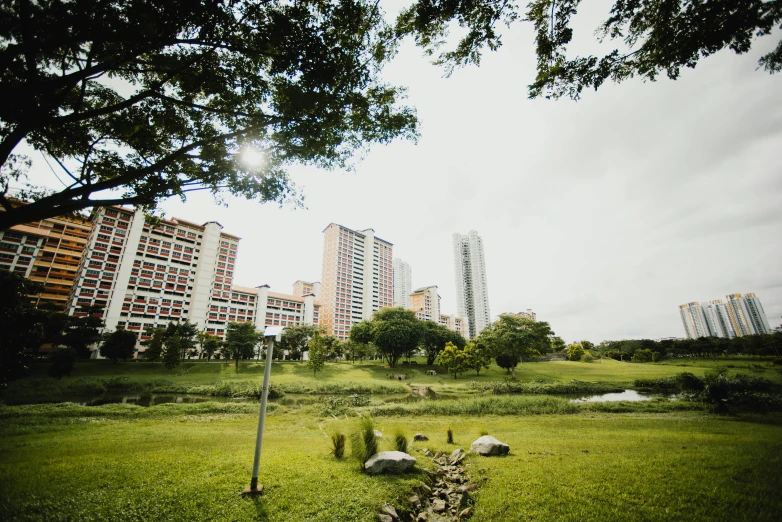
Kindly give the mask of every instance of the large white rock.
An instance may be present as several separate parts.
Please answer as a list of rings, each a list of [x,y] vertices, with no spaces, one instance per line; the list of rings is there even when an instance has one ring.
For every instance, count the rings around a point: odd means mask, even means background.
[[[364,468],[368,474],[378,474],[386,472],[391,473],[403,473],[412,469],[417,460],[406,453],[398,451],[384,451],[374,455],[365,463]]]
[[[502,455],[509,453],[509,446],[493,437],[488,435],[479,437],[475,442],[473,442],[470,448],[472,452],[485,456]]]

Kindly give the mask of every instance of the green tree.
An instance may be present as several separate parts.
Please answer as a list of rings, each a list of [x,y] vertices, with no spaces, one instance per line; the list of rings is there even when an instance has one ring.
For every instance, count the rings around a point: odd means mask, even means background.
[[[480,370],[484,368],[488,369],[491,363],[491,355],[488,349],[479,343],[469,343],[463,348],[467,358],[466,365],[471,369],[476,370],[476,375],[480,375]]]
[[[220,347],[221,342],[219,336],[209,334],[202,346],[203,353],[206,353],[207,357],[207,362],[209,362],[216,352]]]
[[[145,329],[145,333],[149,338],[149,339],[141,341],[141,345],[145,347],[144,351],[141,355],[152,363],[160,359],[163,353],[163,347],[166,340],[166,328],[149,326]]]
[[[590,352],[594,350],[595,349],[595,345],[589,341],[583,340],[580,343],[583,348],[586,352]]]
[[[471,362],[466,348],[460,349],[452,343],[448,342],[440,353],[440,365],[444,367],[455,379],[459,374],[463,373],[471,368]]]
[[[294,325],[284,329],[280,342],[277,347],[281,356],[284,353],[283,350],[287,350],[290,359],[297,360],[302,360],[302,354],[307,348],[309,340],[319,331],[317,326],[310,325]]]
[[[342,343],[344,354],[345,352],[354,364],[356,359],[356,358],[361,359],[367,356],[369,352],[367,344],[356,342],[351,339],[348,339]]]
[[[69,318],[69,323],[62,338],[61,343],[76,350],[79,358],[86,359],[90,358],[91,352],[89,347],[101,340],[101,329],[106,325],[102,319],[104,310],[103,307],[93,306],[81,307],[77,309],[75,314]]]
[[[100,355],[111,360],[114,364],[120,359],[126,360],[133,357],[135,351],[135,347],[137,339],[135,333],[123,329],[119,329],[104,336],[104,340],[100,348]]]
[[[195,345],[197,341],[198,330],[196,325],[187,320],[179,322],[172,322],[167,325],[166,330],[166,336],[169,337],[177,336],[178,338],[177,342],[180,348],[180,356],[182,360],[185,360],[187,354]]]
[[[48,371],[49,376],[59,379],[64,376],[70,376],[75,368],[75,364],[78,358],[75,350],[71,348],[63,348],[55,350],[49,354],[49,358],[52,363]]]
[[[530,359],[540,355],[541,349],[545,349],[550,346],[552,333],[547,322],[536,322],[526,318],[512,315],[501,315],[499,319],[481,332],[478,342],[488,350],[495,358],[498,365],[510,371],[515,379],[515,369],[517,362],[522,362],[524,358]]]
[[[374,1],[360,0],[325,2],[174,0],[166,1],[72,0],[68,2],[2,2],[0,14],[0,100],[14,100],[0,105],[0,203],[7,211],[0,214],[0,229],[95,206],[130,204],[154,207],[161,198],[186,195],[193,190],[223,191],[264,202],[298,198],[285,170],[297,162],[331,168],[349,165],[354,153],[372,143],[386,143],[397,137],[416,138],[417,122],[414,111],[398,103],[405,94],[382,79],[380,71],[394,54],[399,41]],[[68,186],[56,192],[40,192],[30,185],[21,195],[33,203],[16,207],[5,198],[10,182],[21,183],[26,159],[14,152],[23,141],[55,160],[62,167]],[[248,150],[262,151],[263,160],[258,166],[242,160]]]
[[[174,330],[169,334],[168,329],[165,334],[165,340],[162,355],[162,360],[166,368],[170,370],[176,367],[180,364],[180,355],[185,343],[176,330]]]
[[[420,345],[425,351],[427,358],[427,365],[433,365],[436,359],[449,341],[459,348],[463,348],[467,343],[463,336],[457,332],[451,331],[448,328],[433,321],[423,321],[421,325],[421,338]]]
[[[583,356],[584,356],[585,352],[582,345],[578,343],[573,343],[568,346],[568,360],[573,361],[580,361]]]
[[[234,359],[237,372],[238,372],[240,359],[252,359],[255,347],[262,339],[262,335],[256,331],[255,326],[252,322],[229,322],[226,327],[226,340],[223,347],[223,352],[228,356]]]
[[[308,354],[307,367],[313,371],[314,376],[316,376],[318,371],[320,371],[324,368],[326,359],[329,353],[329,348],[327,342],[320,333],[316,333],[309,341],[308,346]]]
[[[495,50],[501,46],[501,27],[523,20],[534,24],[537,59],[537,78],[528,88],[529,98],[567,96],[577,100],[584,88],[598,88],[608,80],[619,82],[635,77],[653,81],[662,74],[672,79],[678,78],[682,67],[694,68],[700,59],[727,48],[738,54],[749,52],[754,40],[771,33],[782,19],[782,7],[778,1],[754,0],[714,0],[695,2],[680,0],[651,0],[640,2],[614,0],[605,20],[595,29],[598,41],[618,42],[618,47],[601,56],[569,56],[566,51],[574,36],[574,19],[581,0],[532,0],[522,12],[522,4],[500,0],[478,0],[462,2],[418,0],[399,15],[396,30],[398,34],[411,34],[428,53],[439,53],[436,63],[446,66],[449,73],[459,65],[480,63],[483,48]],[[782,41],[775,49],[761,58],[759,65],[771,73],[782,71]],[[463,35],[454,47],[444,48],[443,44],[453,24],[461,25]]]
[[[45,326],[47,322],[47,314],[43,311],[36,309],[28,296],[42,292],[44,288],[41,284],[30,281],[16,274],[0,269],[0,329],[0,386],[0,390],[6,387],[9,381],[26,375],[28,375],[32,358],[25,352],[33,350],[40,345],[45,337]]]
[[[551,348],[553,352],[563,352],[567,349],[567,345],[562,338],[554,335],[551,339]]]
[[[415,316],[414,312],[399,307],[395,308],[384,308],[374,313],[371,321],[362,321],[351,328],[350,337],[354,342],[371,343],[376,347],[380,355],[388,362],[390,367],[395,367],[399,359],[405,354],[417,347],[420,341],[422,328],[421,323]]]

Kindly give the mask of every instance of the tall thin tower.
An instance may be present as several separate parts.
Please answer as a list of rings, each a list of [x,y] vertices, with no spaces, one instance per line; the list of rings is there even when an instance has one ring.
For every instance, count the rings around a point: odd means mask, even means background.
[[[393,258],[393,305],[396,307],[408,308],[409,304],[409,298],[412,291],[411,278],[411,269],[409,264],[405,262],[400,258]]]
[[[468,321],[468,335],[470,339],[475,338],[485,328],[490,324],[490,313],[483,246],[482,238],[474,230],[465,235],[453,233],[454,262],[457,296],[457,314]]]

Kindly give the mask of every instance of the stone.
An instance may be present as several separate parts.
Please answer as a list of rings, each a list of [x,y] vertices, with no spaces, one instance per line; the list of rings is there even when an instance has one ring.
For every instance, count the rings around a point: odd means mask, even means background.
[[[429,477],[433,480],[437,477],[437,473],[426,468],[423,468],[423,472]]]
[[[379,474],[385,472],[396,474],[410,471],[416,463],[416,459],[405,453],[397,451],[384,451],[373,455],[364,465],[364,470],[369,474]]]
[[[493,437],[488,435],[479,437],[479,438],[471,444],[471,451],[480,455],[487,456],[503,455],[509,453],[509,446]]]
[[[432,494],[432,490],[427,484],[423,483],[421,483],[419,487],[422,492],[426,495],[430,495]]]
[[[478,488],[475,484],[469,483],[461,486],[459,489],[460,492],[470,492],[474,491]]]
[[[427,441],[429,440],[427,436],[423,434],[419,433],[418,433],[414,435],[413,440],[418,441]]]
[[[432,452],[428,449],[426,449],[426,448],[422,450],[422,453],[427,457],[433,457],[433,456]]]
[[[413,495],[408,499],[408,503],[412,506],[417,507],[415,508],[420,507],[421,502],[419,496],[417,495]]]
[[[444,500],[436,499],[432,504],[432,510],[436,513],[440,513],[446,510],[446,504]]]
[[[453,461],[455,460],[464,453],[464,449],[458,448],[452,452],[450,456],[450,460]]]
[[[394,520],[390,515],[384,514],[380,513],[382,514],[378,514],[378,518],[379,522],[394,522]]]
[[[467,507],[470,497],[469,493],[465,492],[460,496],[458,503],[459,507],[463,508]]]
[[[375,437],[377,438],[381,438],[383,437],[383,433],[378,430],[374,430]]]
[[[459,515],[459,520],[462,520],[468,518],[472,515],[473,511],[471,507],[468,507],[461,511]]]
[[[399,517],[395,509],[392,505],[385,503],[381,506],[381,513],[384,513],[390,516],[395,520],[399,519]]]
[[[428,519],[428,513],[426,512],[423,512],[419,513],[416,519],[416,522],[426,522]]]

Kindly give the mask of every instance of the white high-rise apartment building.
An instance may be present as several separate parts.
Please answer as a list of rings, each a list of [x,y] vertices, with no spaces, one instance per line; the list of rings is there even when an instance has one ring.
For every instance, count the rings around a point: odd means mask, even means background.
[[[753,293],[748,293],[744,298],[744,302],[748,317],[749,322],[752,326],[757,334],[770,334],[772,331],[761,303],[758,297]]]
[[[465,235],[453,233],[454,262],[457,296],[457,314],[468,321],[468,335],[470,339],[477,337],[491,322],[483,245],[481,237],[474,230]]]
[[[680,314],[687,338],[692,339],[709,336],[709,332],[706,323],[706,319],[702,308],[699,302],[692,302],[678,306],[680,309]]]
[[[409,304],[409,297],[412,291],[411,278],[411,269],[409,264],[405,262],[400,258],[393,258],[393,305],[396,307],[408,308]]]
[[[736,337],[736,333],[731,323],[727,305],[721,300],[714,300],[702,305],[701,305],[704,315],[707,327],[710,335],[715,337],[730,338]]]
[[[680,305],[680,313],[687,337],[691,339],[709,336],[730,338],[748,335],[767,334],[772,332],[759,298],[752,292],[745,295],[736,293],[727,296],[727,302],[718,299],[702,304],[696,302]]]
[[[331,222],[324,230],[324,243],[323,266],[321,282],[321,307],[320,323],[326,327],[328,333],[342,339],[347,339],[352,324],[365,320],[370,320],[375,311],[393,305],[393,281],[392,244],[375,236],[373,228],[357,231]]]

